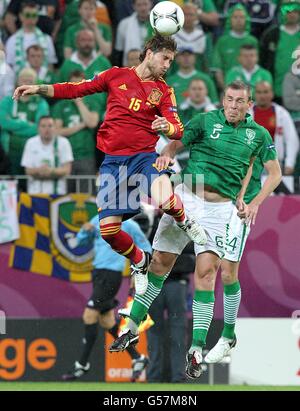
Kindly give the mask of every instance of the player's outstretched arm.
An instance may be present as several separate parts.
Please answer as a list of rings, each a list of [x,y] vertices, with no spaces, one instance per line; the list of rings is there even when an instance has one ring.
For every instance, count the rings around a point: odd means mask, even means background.
[[[52,85],[22,85],[24,86],[17,87],[14,92],[13,97],[14,100],[19,100],[21,96],[22,97],[28,95],[41,95],[45,97],[53,97],[54,95],[54,89]]]
[[[159,169],[163,169],[174,164],[174,159],[177,152],[181,150],[184,146],[181,142],[182,141],[175,140],[177,141],[172,141],[165,146],[160,155],[156,160],[156,164]]]

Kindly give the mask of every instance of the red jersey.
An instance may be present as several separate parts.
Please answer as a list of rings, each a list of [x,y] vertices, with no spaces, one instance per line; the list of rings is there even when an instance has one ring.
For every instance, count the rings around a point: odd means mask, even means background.
[[[276,119],[275,108],[272,106],[266,109],[264,108],[259,108],[258,106],[254,106],[253,110],[254,112],[254,121],[266,128],[269,132],[273,140],[274,140],[275,133],[276,129]]]
[[[143,81],[136,72],[135,68],[122,68],[114,67],[95,76],[92,80],[88,80],[77,83],[63,83],[54,85],[54,98],[75,98],[99,92],[108,92],[107,109],[104,122],[98,130],[97,139],[97,148],[110,155],[132,155],[144,152],[154,152],[159,135],[151,129],[151,125],[156,115],[164,117],[169,121],[169,131],[166,135],[172,139],[181,139],[183,132],[183,126],[179,119],[173,89],[166,84],[162,78],[155,81]]]

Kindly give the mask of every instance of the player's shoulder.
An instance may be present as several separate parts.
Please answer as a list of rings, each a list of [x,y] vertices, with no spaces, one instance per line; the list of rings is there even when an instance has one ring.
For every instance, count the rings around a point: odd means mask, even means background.
[[[94,78],[98,76],[100,76],[107,75],[112,77],[117,76],[118,76],[123,73],[124,74],[128,73],[129,68],[125,67],[112,66],[112,67],[107,68],[107,69],[100,72],[96,74]]]

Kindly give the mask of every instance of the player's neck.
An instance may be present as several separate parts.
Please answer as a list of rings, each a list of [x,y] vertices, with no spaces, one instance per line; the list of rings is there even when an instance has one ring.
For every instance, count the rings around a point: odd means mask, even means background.
[[[141,64],[137,66],[135,70],[137,74],[140,78],[141,80],[146,81],[154,81],[156,80],[153,75],[149,69],[145,64],[141,63]]]

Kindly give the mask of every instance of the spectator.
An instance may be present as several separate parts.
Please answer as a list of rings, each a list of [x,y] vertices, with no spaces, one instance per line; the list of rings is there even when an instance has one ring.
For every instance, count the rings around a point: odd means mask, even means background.
[[[209,58],[212,50],[212,46],[211,42],[210,37],[206,35],[201,26],[197,25],[198,20],[197,13],[197,6],[192,3],[185,3],[182,8],[184,12],[185,19],[183,27],[180,31],[173,36],[177,43],[179,49],[186,47],[192,48],[196,56],[196,69],[203,71],[208,71],[210,64]],[[173,69],[171,73],[173,74],[177,69],[176,65],[173,65]]]
[[[280,5],[280,11],[281,25],[276,24],[265,31],[262,36],[260,47],[261,52],[260,61],[263,67],[272,73],[274,80],[274,88],[276,99],[280,102],[282,94],[282,84],[285,74],[289,72],[293,63],[293,53],[300,43],[300,27],[299,23],[300,9],[300,3],[295,1]]]
[[[225,84],[227,85],[237,80],[240,80],[247,84],[249,84],[252,88],[254,90],[256,84],[260,82],[265,81],[271,84],[273,83],[272,76],[270,72],[264,69],[258,65],[258,52],[255,46],[246,44],[240,48],[239,59],[240,65],[236,66],[229,70],[226,76],[225,80]]]
[[[185,381],[186,330],[187,298],[189,275],[194,270],[195,260],[193,250],[193,246],[188,246],[176,262],[159,295],[156,299],[154,304],[150,307],[149,313],[155,324],[147,331],[148,349],[150,361],[147,372],[147,382],[167,382],[178,383]],[[165,381],[163,377],[163,365],[164,367],[163,350],[166,331],[164,313],[167,309],[169,326],[168,328],[170,335],[169,350],[170,354],[169,358],[170,364],[168,368],[170,375]]]
[[[5,21],[6,27],[8,31],[11,35],[15,33],[21,26],[21,19],[20,15],[25,4],[31,5],[36,7],[38,14],[38,20],[37,25],[41,31],[51,36],[54,42],[57,34],[61,24],[60,9],[59,0],[26,0],[22,1],[18,0],[11,0],[11,1],[7,9],[7,12],[5,16]]]
[[[207,88],[205,83],[203,80],[195,78],[190,82],[188,90],[188,96],[179,106],[179,115],[184,125],[193,118],[197,113],[202,113],[217,109],[214,103],[213,105],[207,95]]]
[[[36,135],[38,130],[37,127],[40,117],[44,116],[49,114],[49,107],[47,102],[40,96],[24,96],[18,101],[13,100],[10,95],[0,100],[0,119],[2,144],[4,148],[8,152],[11,163],[11,174],[23,174],[23,170],[20,164],[21,156],[27,139]],[[37,79],[35,71],[29,68],[23,68],[19,74],[17,81],[18,86],[30,84],[35,84]]]
[[[193,3],[197,8],[196,15],[197,13],[198,21],[201,25],[206,26],[213,27],[218,26],[219,22],[219,16],[213,0],[185,0],[185,3]]]
[[[101,55],[97,55],[95,48],[95,36],[93,32],[87,29],[85,29],[78,32],[76,38],[77,51],[76,51],[71,55],[70,59],[65,60],[59,71],[59,81],[63,82],[68,80],[72,71],[76,70],[83,71],[86,79],[92,78],[100,72],[105,70],[111,67],[111,65],[107,58]]]
[[[220,90],[224,90],[224,78],[229,70],[234,66],[238,64],[238,56],[240,51],[240,47],[246,44],[250,44],[258,48],[258,40],[250,34],[251,25],[249,16],[243,5],[237,3],[237,5],[229,9],[228,15],[226,19],[225,32],[217,41],[214,50],[212,68],[215,72],[217,83]]]
[[[140,58],[141,50],[137,49],[132,49],[128,51],[127,56],[127,66],[130,67],[135,67],[139,65],[140,63]]]
[[[10,174],[10,163],[9,158],[2,145],[0,140],[0,175],[6,175]],[[0,136],[1,138],[1,134],[0,132]]]
[[[299,138],[300,136],[300,60],[299,63],[295,62],[296,63],[292,66],[292,70],[288,73],[285,76],[283,84],[283,98],[284,106],[288,109],[295,124]],[[300,46],[295,52],[295,57],[299,59],[300,55]]]
[[[49,35],[45,34],[37,27],[38,15],[38,9],[34,2],[27,3],[22,3],[20,12],[21,28],[14,34],[8,38],[6,45],[6,56],[7,62],[14,70],[17,74],[25,65],[26,59],[26,52],[27,48],[34,44],[40,45],[44,51],[44,59],[43,64],[46,68],[50,64],[55,64],[57,60],[53,43],[51,38]]]
[[[53,116],[58,134],[68,138],[72,147],[74,155],[74,161],[72,167],[72,175],[93,175],[96,173],[95,154],[95,144],[94,139],[95,129],[99,122],[99,104],[96,96],[91,95],[73,100],[63,100],[55,104],[53,108]],[[79,71],[74,71],[69,80],[72,82],[81,82],[84,78],[84,73]],[[86,181],[81,181],[79,185],[80,192],[88,192],[88,185]],[[71,180],[69,186],[69,191],[75,192],[75,184]],[[103,104],[103,115],[105,109]],[[97,111],[94,110],[96,106]]]
[[[38,130],[39,134],[29,139],[26,143],[22,157],[21,164],[25,169],[26,175],[32,177],[28,180],[27,191],[30,194],[66,194],[66,182],[64,177],[70,174],[73,157],[71,146],[67,139],[56,134],[53,118],[49,116],[42,116],[39,120]]]
[[[0,42],[0,101],[3,97],[8,96],[12,96],[15,85],[15,74],[10,66],[6,63],[5,59],[5,55],[1,41]]]
[[[274,141],[278,155],[278,159],[282,167],[284,176],[293,174],[297,155],[299,148],[299,139],[291,116],[285,108],[273,102],[273,98],[274,96],[272,86],[267,82],[261,82],[256,84],[255,93],[256,100],[251,112],[255,121],[267,129]]]
[[[43,65],[44,57],[44,51],[42,47],[38,45],[33,45],[28,47],[26,51],[27,61],[27,66],[31,68],[36,72],[37,76],[37,83],[42,84],[52,84],[56,82],[56,76],[53,70],[51,70],[47,67]]]
[[[133,0],[134,13],[127,17],[121,20],[117,27],[114,60],[115,64],[119,66],[128,66],[127,57],[128,50],[135,49],[143,49],[144,43],[151,35],[153,30],[150,24],[149,19],[150,10],[152,9],[152,0]]]
[[[73,25],[66,30],[64,44],[64,55],[65,59],[69,59],[74,51],[76,50],[76,45],[75,41],[77,33],[83,29],[87,29],[91,30],[94,34],[97,49],[99,50],[99,53],[107,57],[111,55],[112,47],[112,34],[110,26],[97,22],[96,15],[96,0],[79,0],[79,12],[80,18],[79,22]]]
[[[219,102],[218,96],[215,85],[213,81],[207,74],[200,71],[196,69],[196,56],[193,50],[190,46],[186,46],[179,49],[176,57],[176,61],[179,68],[177,72],[167,78],[168,84],[174,88],[177,102],[178,106],[182,103],[184,99],[188,97],[188,88],[191,81],[196,78],[203,80],[207,86],[208,94],[212,102],[218,104]]]
[[[5,40],[7,33],[6,29],[5,24],[4,18],[7,7],[10,1],[8,0],[2,0],[0,3],[0,42]]]
[[[271,24],[274,17],[276,6],[277,0],[245,0],[241,1],[231,0],[226,0],[224,7],[224,14],[226,15],[232,7],[238,4],[243,5],[246,9],[249,16],[251,20],[251,32],[255,37],[259,38],[263,30],[265,30],[268,25]]]

